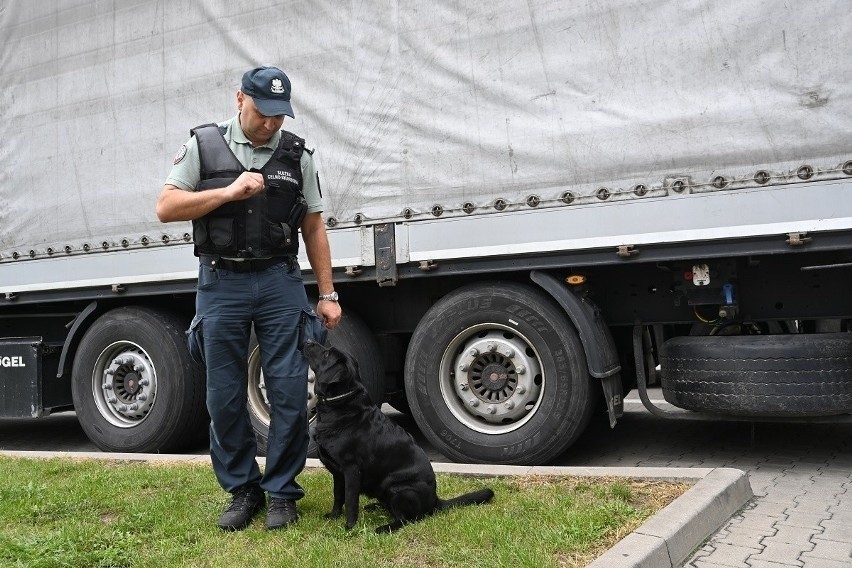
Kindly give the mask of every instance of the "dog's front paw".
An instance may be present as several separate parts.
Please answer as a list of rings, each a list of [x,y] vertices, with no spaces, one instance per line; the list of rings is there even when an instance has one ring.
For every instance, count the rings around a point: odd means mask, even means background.
[[[346,530],[350,530],[354,528],[356,524],[356,522],[347,522],[345,526]]]
[[[342,511],[339,509],[333,509],[333,510],[326,514],[325,513],[325,518],[330,519],[336,519],[340,516]]]

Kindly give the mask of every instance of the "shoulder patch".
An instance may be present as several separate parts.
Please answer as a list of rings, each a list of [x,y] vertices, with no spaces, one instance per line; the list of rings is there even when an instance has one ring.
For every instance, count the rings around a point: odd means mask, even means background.
[[[174,158],[173,164],[176,165],[180,163],[183,160],[187,153],[187,147],[184,143],[178,151]]]

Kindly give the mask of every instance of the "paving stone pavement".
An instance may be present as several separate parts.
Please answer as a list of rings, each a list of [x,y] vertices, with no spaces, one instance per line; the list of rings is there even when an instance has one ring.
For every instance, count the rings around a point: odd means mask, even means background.
[[[658,419],[642,413],[640,403],[628,400],[626,419],[610,434],[597,432],[597,440],[587,437],[559,463],[566,465],[620,465],[683,467],[732,467],[747,472],[755,498],[749,503],[688,559],[684,565],[691,568],[772,568],[795,567],[818,568],[852,568],[852,424],[783,424],[728,422],[692,422]],[[617,429],[626,426],[626,434],[618,434]],[[601,451],[590,449],[597,444]]]

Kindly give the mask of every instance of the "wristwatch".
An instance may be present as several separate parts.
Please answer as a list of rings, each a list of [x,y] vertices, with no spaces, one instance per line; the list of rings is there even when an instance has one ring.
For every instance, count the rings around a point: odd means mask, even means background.
[[[317,298],[321,301],[327,301],[338,302],[339,297],[337,292],[335,291],[332,292],[328,294],[320,294]]]

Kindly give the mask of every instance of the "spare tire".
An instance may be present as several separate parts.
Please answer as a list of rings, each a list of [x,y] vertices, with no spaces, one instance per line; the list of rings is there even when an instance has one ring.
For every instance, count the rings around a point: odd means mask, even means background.
[[[832,415],[852,412],[852,333],[679,337],[666,341],[661,358],[661,385],[666,402],[685,409],[735,415],[782,417]]]

